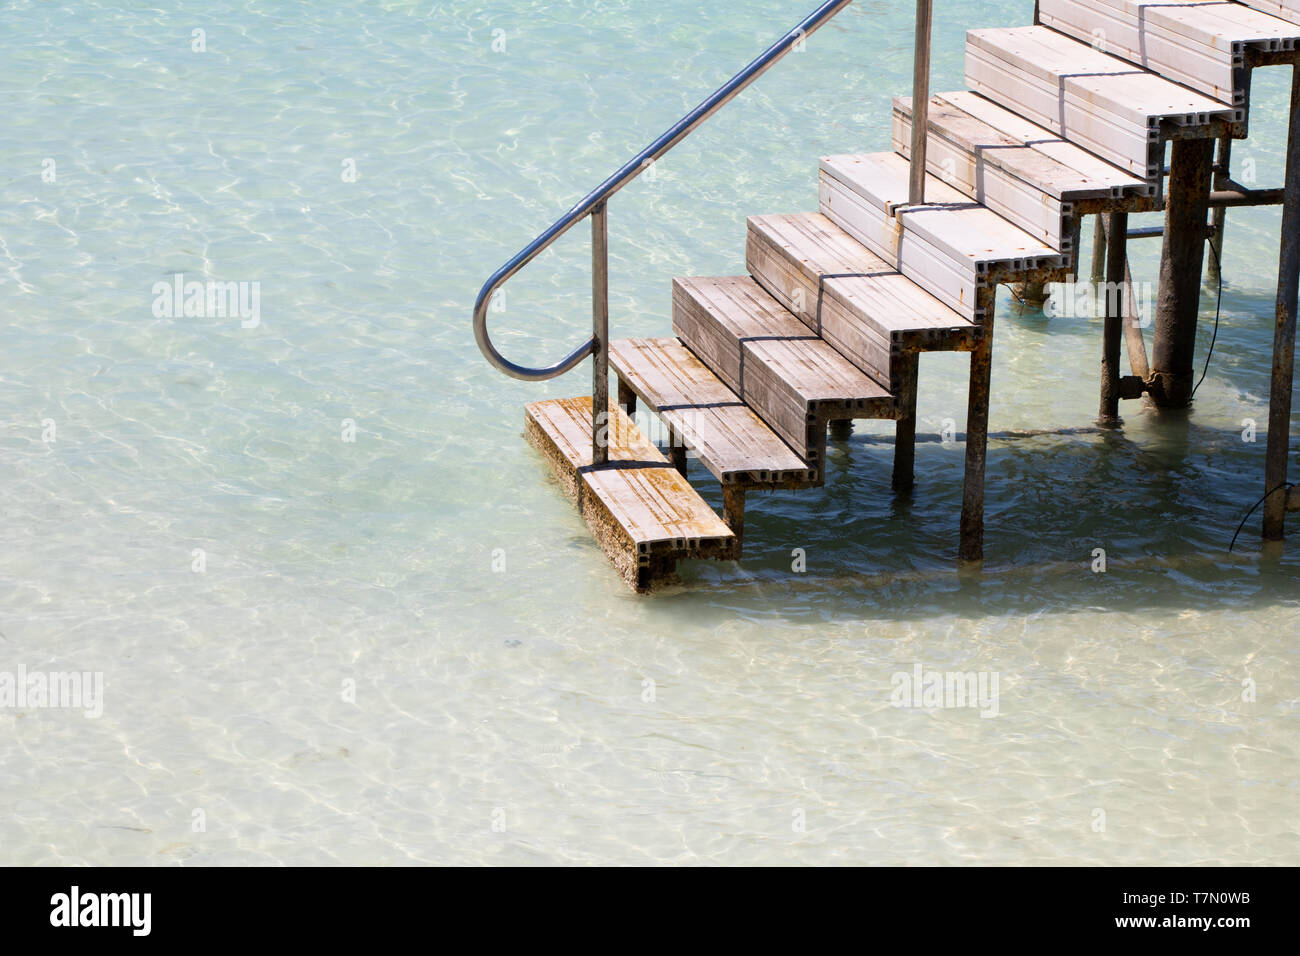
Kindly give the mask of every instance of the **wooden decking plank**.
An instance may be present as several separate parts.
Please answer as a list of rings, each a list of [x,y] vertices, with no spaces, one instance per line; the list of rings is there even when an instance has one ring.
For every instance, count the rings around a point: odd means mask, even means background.
[[[1053,257],[1056,251],[1022,229],[932,176],[927,176],[926,205],[913,209],[903,209],[901,214],[926,223],[922,231],[931,243],[946,250],[954,257],[989,263],[1020,260],[1029,257]],[[892,216],[908,203],[910,164],[904,157],[891,153],[833,156],[821,159],[821,171],[837,180],[875,209]]]
[[[1295,24],[1300,24],[1300,0],[1237,0],[1244,5]]]
[[[811,213],[786,216],[760,216],[750,218],[746,260],[752,274],[787,308],[799,310],[801,318],[815,329],[819,280],[822,275],[841,275],[824,281],[821,322],[822,337],[860,369],[895,394],[901,385],[896,357],[904,351],[937,350],[966,350],[973,348],[977,329],[974,324],[870,253],[822,214]],[[871,271],[866,275],[851,275],[864,267]]]
[[[986,123],[1014,139],[1078,172],[1093,182],[1107,185],[1115,197],[1130,195],[1147,196],[1152,195],[1153,187],[1143,179],[1101,158],[1084,148],[1060,137],[1048,130],[1001,106],[984,96],[970,91],[955,91],[939,95],[944,101]]]
[[[611,432],[617,437],[611,444],[611,466],[591,467],[591,398],[581,397],[542,401],[526,405],[525,435],[539,449],[599,543],[628,585],[641,592],[671,576],[677,559],[685,558],[734,558],[735,536],[699,495],[616,406],[611,407]]]
[[[1114,198],[1118,193],[1148,194],[1146,183],[1074,145],[975,94],[937,94],[930,99],[929,118],[932,139],[936,133],[960,149],[977,156],[981,165],[999,169],[1028,183],[1032,188],[1063,202]],[[895,150],[906,157],[910,148],[912,97],[897,97],[894,101],[896,123]],[[931,171],[941,167],[932,162],[927,165]],[[959,96],[967,106],[954,101]],[[967,192],[978,200],[978,193]]]
[[[810,464],[821,467],[827,421],[854,418],[893,418],[896,404],[889,392],[850,363],[825,341],[818,339],[780,339],[746,342],[745,396],[747,401]]]
[[[592,437],[591,398],[587,396],[536,402],[526,406],[527,415],[545,429],[559,452],[576,472],[592,465]],[[612,461],[667,466],[669,460],[620,412],[620,417],[610,422],[616,436],[610,445],[610,457]]]
[[[840,179],[885,215],[893,216],[898,207],[909,203],[910,163],[892,151],[876,153],[831,155],[820,159],[820,168]],[[973,208],[971,197],[932,176],[927,176],[926,204],[951,206],[959,208]]]
[[[741,398],[803,459],[820,470],[820,450],[826,421],[844,418],[893,418],[897,408],[890,390],[831,345],[834,339],[815,336],[804,322],[816,320],[806,315],[797,320],[753,278],[745,277],[680,279],[675,285],[674,329],[702,358],[711,355],[717,375],[731,383]],[[771,280],[782,262],[793,266],[788,277],[775,280],[789,292],[789,301],[812,309],[803,300],[816,295],[817,272],[804,272],[788,257],[756,244],[752,235],[748,254],[754,266]],[[846,315],[840,326],[860,328],[859,347],[872,350],[871,361],[883,379],[890,375],[890,342],[887,336],[876,333],[855,315]],[[801,233],[801,226],[817,231],[817,225],[790,223],[790,217],[767,217],[788,232]],[[868,265],[874,260],[857,257],[858,263]],[[811,253],[827,255],[820,246]]]
[[[799,338],[750,341],[746,343],[746,350],[772,369],[791,390],[812,408],[831,406],[850,409],[863,403],[890,400],[889,392],[852,364],[823,340]]]
[[[664,421],[682,437],[688,449],[695,451],[701,462],[724,485],[742,485],[748,488],[803,487],[817,484],[821,478],[820,472],[806,463],[747,405],[677,409],[663,414]]]
[[[1300,35],[1296,24],[1237,3],[1194,0],[1040,0],[1040,14],[1043,24],[1085,42],[1095,42],[1099,36],[1104,50],[1221,101],[1242,107],[1246,101],[1248,80],[1242,53],[1248,46],[1268,52],[1294,50]]]
[[[1047,27],[1035,26],[967,31],[967,86],[1105,159],[1159,186],[1166,124],[1186,127],[1190,133],[1202,128],[1207,138],[1220,132],[1218,125],[1243,122],[1244,111],[1154,75],[1137,65],[1101,52]]]
[[[610,344],[610,364],[623,382],[664,422],[723,484],[776,487],[804,486],[815,483],[820,475],[788,447],[737,394],[724,386],[683,343],[675,338],[617,340]],[[698,383],[713,379],[701,393],[706,399],[695,403],[684,402],[676,383],[686,381]],[[670,367],[676,370],[666,376],[664,370]],[[668,388],[662,387],[667,378]]]
[[[733,391],[740,392],[741,339],[760,336],[773,337],[795,337],[814,334],[801,320],[793,315],[748,276],[699,278],[689,277],[673,279],[673,329]]]
[[[822,213],[898,271],[969,321],[982,322],[980,290],[986,287],[990,275],[998,273],[1002,282],[1014,277],[1050,279],[1069,265],[1071,252],[1057,250],[931,176],[927,177],[927,205],[907,207],[909,162],[893,152],[861,156],[835,156],[822,159],[820,185]]]
[[[610,347],[610,363],[633,374],[638,382],[637,392],[656,409],[717,404],[739,404],[740,400],[732,390],[695,357],[665,349],[662,339],[631,338],[614,341]]]

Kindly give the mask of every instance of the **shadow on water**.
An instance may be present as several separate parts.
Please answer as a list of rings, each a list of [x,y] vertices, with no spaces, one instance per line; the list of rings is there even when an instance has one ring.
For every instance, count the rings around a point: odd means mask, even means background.
[[[1203,611],[1300,602],[1300,514],[1292,518],[1293,542],[1279,551],[1261,548],[1258,511],[1244,529],[1232,554],[1227,551],[1235,529],[1261,492],[1264,440],[1247,445],[1238,431],[1198,424],[1192,411],[1129,410],[1129,422],[1148,415],[1140,441],[1120,430],[1089,426],[1059,430],[994,432],[990,438],[986,492],[986,557],[982,571],[960,570],[956,562],[965,436],[944,442],[939,435],[918,435],[916,486],[910,495],[895,495],[890,487],[893,438],[867,434],[828,444],[828,477],[823,489],[750,495],[746,518],[745,559],[741,564],[683,564],[683,584],[660,599],[696,601],[704,595],[729,594],[760,615],[921,619],[944,613],[988,614],[1157,609]],[[690,476],[713,506],[721,506],[721,491],[694,460]]]

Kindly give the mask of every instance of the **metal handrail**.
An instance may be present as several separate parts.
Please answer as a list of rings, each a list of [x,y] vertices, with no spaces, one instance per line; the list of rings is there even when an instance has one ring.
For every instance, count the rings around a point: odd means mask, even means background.
[[[608,443],[601,440],[601,429],[608,405],[608,300],[607,201],[797,46],[846,7],[853,0],[828,0],[584,198],[493,274],[480,290],[474,308],[474,332],[480,350],[490,364],[510,377],[531,382],[555,378],[575,368],[589,355],[595,355],[593,375],[593,462],[600,465],[608,461]],[[523,366],[506,359],[492,343],[486,322],[492,297],[512,277],[581,220],[589,216],[593,219],[593,335],[558,363],[541,369]],[[925,6],[918,5],[918,32],[921,26],[920,10],[925,9],[926,71],[928,77],[929,0],[923,0]]]

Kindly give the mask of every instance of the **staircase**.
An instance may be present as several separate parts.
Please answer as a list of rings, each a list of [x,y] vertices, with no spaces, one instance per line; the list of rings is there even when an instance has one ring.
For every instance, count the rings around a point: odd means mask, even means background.
[[[1300,0],[1253,0],[1249,4],[1126,0],[1040,0],[1039,25],[968,32],[965,90],[894,100],[892,152],[824,157],[820,162],[818,211],[750,217],[745,238],[745,276],[675,278],[672,288],[672,336],[594,342],[597,398],[545,400],[526,407],[526,435],[545,457],[627,584],[642,592],[668,579],[682,558],[738,559],[741,552],[746,492],[818,488],[826,479],[827,426],[857,419],[893,420],[896,432],[892,487],[901,494],[912,488],[919,356],[930,351],[971,352],[960,557],[974,561],[983,556],[983,489],[996,287],[1003,283],[1066,281],[1078,272],[1080,222],[1085,215],[1158,211],[1164,202],[1167,143],[1246,136],[1252,54],[1295,63],[1300,35]],[[687,451],[692,453],[724,489],[723,521],[685,480]],[[666,456],[632,422],[639,407],[659,418],[671,439]],[[805,36],[846,4],[828,3],[795,30]],[[603,354],[618,381],[617,401],[609,404],[602,391]],[[602,230],[605,192],[589,209]],[[924,163],[924,179],[914,182],[912,160]],[[706,100],[700,121],[718,106]]]

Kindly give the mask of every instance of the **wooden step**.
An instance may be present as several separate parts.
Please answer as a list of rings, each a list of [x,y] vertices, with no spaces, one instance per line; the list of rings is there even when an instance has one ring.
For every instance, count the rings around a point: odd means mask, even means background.
[[[1154,187],[974,93],[963,92],[932,95],[928,110],[927,170],[931,175],[1002,216],[1054,250],[1075,252],[1072,241],[1079,216],[1105,211],[1148,212],[1153,205]],[[893,143],[895,151],[911,162],[912,98],[900,96],[893,101]]]
[[[745,343],[743,397],[791,446],[799,455],[820,471],[824,468],[826,433],[829,422],[861,418],[892,419],[896,413],[894,398],[888,391],[849,362],[826,341],[816,338],[762,339]]]
[[[750,277],[701,278],[678,277],[673,280],[672,303],[672,325],[674,333],[735,393],[743,392],[742,373],[744,357],[743,341],[754,338],[814,338],[815,331],[778,302],[761,286]]]
[[[1236,3],[1199,0],[1040,0],[1041,23],[1223,102],[1247,108],[1250,72],[1245,61],[1248,49],[1271,53],[1295,50],[1300,38],[1298,25]]]
[[[907,383],[900,356],[923,351],[968,351],[974,349],[979,333],[978,327],[892,268],[820,213],[751,217],[748,223],[747,264],[753,278],[679,280],[682,284],[674,293],[674,321],[679,335],[701,341],[700,348],[735,356],[735,345],[712,346],[706,342],[710,336],[729,344],[756,333],[746,321],[745,303],[757,299],[777,300],[766,310],[786,316],[792,311],[810,333],[818,332],[818,291],[821,295],[820,336],[857,367],[897,396]],[[691,333],[692,326],[704,327],[702,333]]]
[[[620,379],[652,413],[657,414],[722,484],[762,490],[807,487],[818,483],[820,473],[797,456],[747,405],[676,338],[615,340],[610,346],[610,365]]]
[[[944,99],[958,108],[1037,151],[1041,152],[1092,179],[1109,184],[1115,192],[1114,199],[1141,195],[1154,196],[1156,189],[1147,181],[1122,170],[1086,149],[1057,136],[1048,130],[1001,106],[982,95],[965,90],[942,94]]]
[[[1168,138],[1209,138],[1244,121],[1244,111],[1202,95],[1042,26],[968,30],[966,49],[966,78],[968,87],[1162,189],[1165,143]]]
[[[857,418],[893,419],[898,411],[892,392],[849,361],[825,339],[818,336],[749,277],[683,278],[674,281],[673,331],[801,457],[821,473],[827,422]]]
[[[821,212],[896,270],[965,318],[978,324],[985,320],[986,292],[1000,282],[1062,279],[1072,260],[1071,250],[1058,251],[933,176],[927,176],[926,205],[909,207],[909,162],[895,153],[825,157],[821,162]]]
[[[525,434],[530,443],[541,451],[568,496],[576,501],[580,514],[626,583],[640,593],[673,578],[677,560],[685,558],[732,559],[735,555],[735,536],[701,497],[615,405],[610,410],[611,464],[597,468],[592,467],[592,405],[590,396],[542,401],[526,405]]]
[[[1238,0],[1246,6],[1295,24],[1300,24],[1300,0]]]

